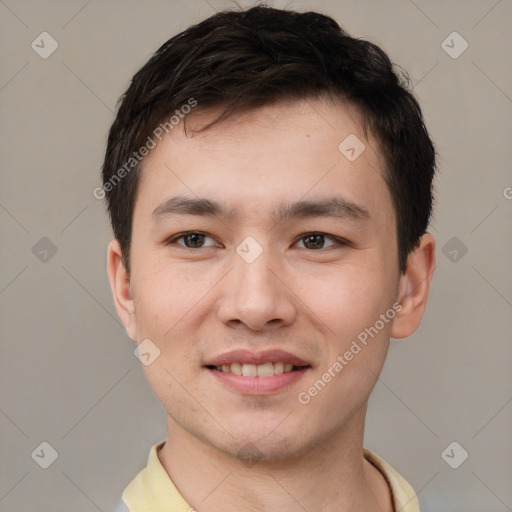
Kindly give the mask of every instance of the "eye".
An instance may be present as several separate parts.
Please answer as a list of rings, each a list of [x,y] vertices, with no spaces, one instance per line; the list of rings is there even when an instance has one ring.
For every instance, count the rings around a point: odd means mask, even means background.
[[[331,240],[331,245],[326,247],[330,247],[334,245],[347,245],[343,240],[336,237],[327,235],[323,233],[308,233],[301,237],[298,243],[304,241],[304,248],[309,249],[317,250],[326,248],[324,245],[327,240]]]
[[[219,245],[211,237],[204,233],[197,231],[189,231],[171,237],[166,243],[170,245],[174,244],[193,249],[197,249]],[[318,232],[304,234],[297,243],[303,243],[303,247],[298,247],[313,250],[319,250],[338,245],[339,246],[349,244],[346,241],[337,237]],[[212,243],[206,244],[205,242],[208,238]],[[330,244],[326,246],[326,242]]]
[[[205,234],[200,232],[194,231],[190,231],[175,236],[168,240],[166,244],[174,244],[181,245],[188,248],[199,248],[211,246],[217,244],[212,238]],[[208,245],[204,245],[205,239],[210,239],[213,243]],[[183,238],[183,243],[179,243],[177,242]]]

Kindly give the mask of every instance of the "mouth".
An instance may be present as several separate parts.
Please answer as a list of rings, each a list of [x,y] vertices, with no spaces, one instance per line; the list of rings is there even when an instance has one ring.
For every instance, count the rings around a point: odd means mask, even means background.
[[[208,362],[202,367],[210,373],[217,383],[239,395],[269,395],[278,393],[301,379],[312,369],[312,365],[292,354],[279,350],[272,350],[256,353],[245,350],[237,350],[220,356]]]
[[[223,364],[219,366],[211,365],[206,365],[205,367],[210,370],[245,377],[254,377],[265,378],[292,372],[300,371],[312,367],[309,365],[294,365],[291,363],[286,363],[279,361],[275,362],[266,362],[262,364],[256,364],[237,362],[229,364]]]

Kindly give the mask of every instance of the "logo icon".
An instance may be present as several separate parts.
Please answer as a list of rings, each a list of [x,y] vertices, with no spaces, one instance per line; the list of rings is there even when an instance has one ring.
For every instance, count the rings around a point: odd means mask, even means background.
[[[57,253],[57,247],[51,240],[46,237],[42,237],[32,248],[32,252],[41,262],[46,263]]]
[[[41,442],[38,446],[31,454],[32,459],[43,469],[46,469],[52,465],[58,457],[58,452],[47,442]]]
[[[457,469],[459,467],[465,462],[469,454],[458,442],[454,441],[449,444],[441,454],[441,458],[453,469]]]
[[[467,49],[469,45],[468,42],[457,32],[455,31],[451,33],[442,41],[441,46],[444,51],[453,59],[459,58]]]
[[[47,59],[56,51],[58,47],[58,42],[47,32],[45,31],[40,34],[32,41],[31,46],[34,51],[43,59]]]
[[[465,256],[468,251],[468,247],[457,237],[453,236],[442,248],[442,252],[452,263],[456,263]]]
[[[156,344],[149,339],[145,339],[134,349],[134,355],[141,361],[144,366],[148,366],[152,364],[160,355],[160,350]]]
[[[254,443],[248,442],[239,450],[237,454],[238,458],[242,460],[248,467],[251,467],[257,463],[262,457],[262,453]]]
[[[354,134],[350,134],[339,144],[338,149],[350,162],[354,161],[365,151],[365,146],[363,142]]]
[[[236,248],[236,252],[249,264],[255,261],[262,253],[263,249],[259,243],[251,236],[244,239]]]

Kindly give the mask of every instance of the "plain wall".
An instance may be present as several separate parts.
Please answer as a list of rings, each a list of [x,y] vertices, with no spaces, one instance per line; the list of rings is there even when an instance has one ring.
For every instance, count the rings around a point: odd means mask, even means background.
[[[112,511],[126,485],[146,463],[150,445],[165,438],[165,413],[145,380],[132,343],[117,318],[105,272],[106,247],[111,235],[104,203],[94,198],[93,189],[101,184],[100,172],[107,136],[118,99],[134,74],[169,37],[232,3],[227,1],[47,1],[12,0],[0,3],[1,64],[0,87],[2,178],[0,193],[1,250],[0,301],[1,356],[0,361],[0,511]],[[512,74],[510,70],[512,5],[510,1],[327,0],[321,1],[268,2],[278,7],[319,10],[335,17],[351,34],[377,43],[410,75],[439,155],[435,216],[430,229],[438,242],[438,263],[423,324],[410,339],[392,342],[388,360],[370,400],[365,446],[383,457],[409,480],[429,512],[504,512],[512,509],[512,377],[512,280],[511,263],[512,173]],[[30,454],[45,440],[58,452],[58,459],[47,469],[40,468]],[[458,469],[450,468],[440,454],[454,440],[470,454]],[[44,30],[58,42],[58,49],[44,60],[30,46]],[[458,58],[452,58],[441,44],[455,30],[470,44]],[[457,52],[463,40],[451,37],[448,44]]]

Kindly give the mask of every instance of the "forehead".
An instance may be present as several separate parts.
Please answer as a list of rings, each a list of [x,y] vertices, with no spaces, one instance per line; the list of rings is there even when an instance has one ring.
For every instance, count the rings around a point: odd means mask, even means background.
[[[384,179],[384,165],[377,142],[364,136],[359,111],[352,105],[323,98],[311,98],[306,100],[282,102],[235,115],[199,134],[194,131],[213,121],[219,113],[219,109],[197,110],[185,119],[186,134],[183,119],[149,154],[143,162],[138,187],[136,210],[158,207],[164,200],[177,195],[204,197],[226,203],[226,208],[236,215],[254,216],[255,207],[275,210],[277,204],[323,196],[336,192],[369,211],[379,209],[383,213],[383,203],[391,204],[388,188]]]

